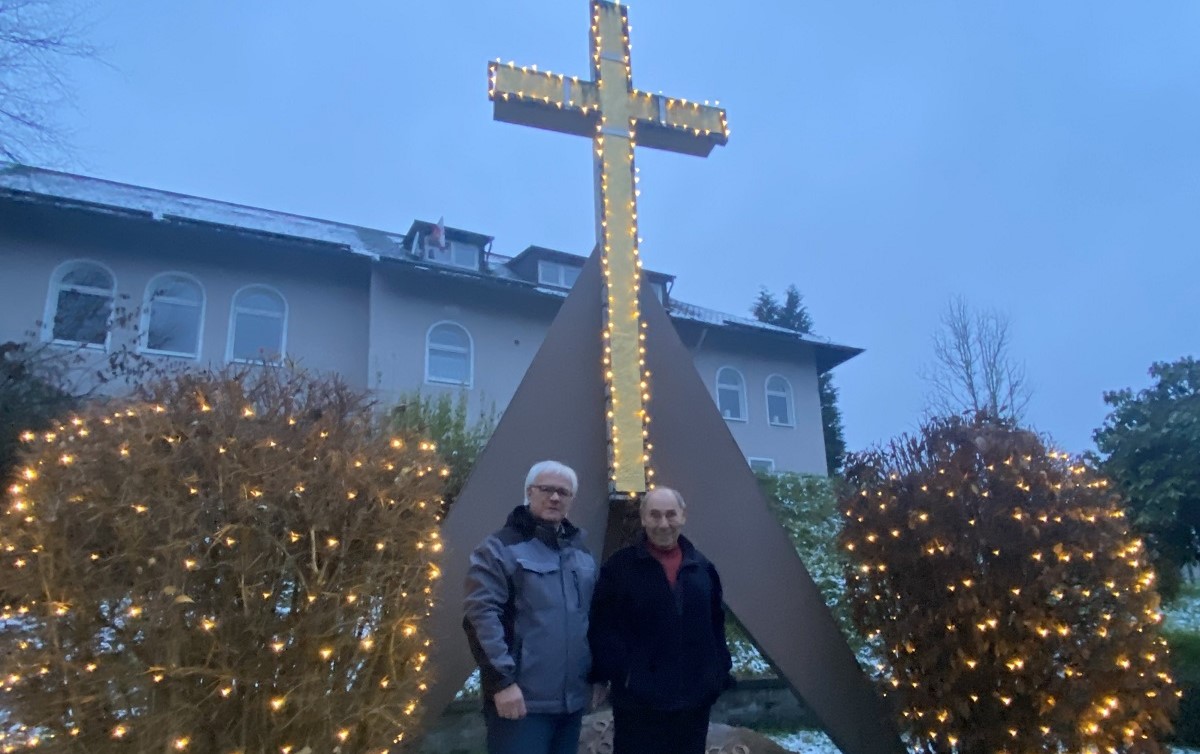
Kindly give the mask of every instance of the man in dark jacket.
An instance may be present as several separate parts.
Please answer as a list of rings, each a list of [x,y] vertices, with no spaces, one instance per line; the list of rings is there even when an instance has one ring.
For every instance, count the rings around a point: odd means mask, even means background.
[[[659,487],[644,495],[640,511],[643,532],[636,544],[618,551],[603,565],[593,598],[589,636],[593,657],[593,680],[609,683],[614,715],[614,754],[704,754],[711,705],[723,690],[732,686],[731,659],[725,636],[721,585],[716,569],[680,532],[686,520],[684,498],[675,490]]]
[[[472,652],[480,668],[489,754],[577,754],[583,712],[593,697],[588,677],[591,659],[587,638],[588,610],[596,578],[595,560],[583,545],[583,533],[565,518],[578,486],[574,470],[556,461],[544,461],[531,467],[526,479],[525,504],[515,507],[503,528],[487,537],[472,553],[465,586],[464,625]]]

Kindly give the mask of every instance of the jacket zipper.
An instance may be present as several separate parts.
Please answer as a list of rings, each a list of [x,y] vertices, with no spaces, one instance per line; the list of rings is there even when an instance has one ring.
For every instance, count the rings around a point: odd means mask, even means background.
[[[564,668],[568,670],[571,666],[570,659],[570,614],[567,599],[565,571],[566,561],[564,554],[560,553],[559,557],[560,563],[559,573],[563,608]],[[568,708],[567,691],[567,673],[564,673],[561,694],[564,713]]]

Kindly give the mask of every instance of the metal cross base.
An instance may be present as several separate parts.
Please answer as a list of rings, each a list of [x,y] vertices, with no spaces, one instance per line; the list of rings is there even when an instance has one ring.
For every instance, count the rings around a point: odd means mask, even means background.
[[[847,754],[904,754],[892,716],[861,670],[789,538],[770,511],[757,482],[662,307],[652,293],[644,290],[640,303],[649,325],[647,364],[657,377],[653,437],[660,482],[679,490],[688,502],[687,536],[718,566],[728,607],[789,685],[817,715],[831,739]],[[537,461],[553,457],[574,467],[579,476],[579,489],[571,510],[571,520],[589,532],[588,545],[597,556],[620,544],[598,534],[623,531],[630,502],[610,505],[603,376],[596,366],[602,348],[600,308],[595,305],[602,287],[598,254],[593,254],[548,332],[544,342],[443,525],[442,578],[436,583],[429,633],[434,639],[430,661],[436,675],[421,706],[429,718],[441,713],[474,667],[461,626],[462,587],[470,551],[488,534],[500,527],[520,498],[525,472]]]

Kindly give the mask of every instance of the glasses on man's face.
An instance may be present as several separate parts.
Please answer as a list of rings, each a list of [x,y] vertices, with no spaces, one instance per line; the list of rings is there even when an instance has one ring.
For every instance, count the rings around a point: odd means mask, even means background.
[[[531,487],[547,495],[557,494],[562,498],[569,498],[573,497],[573,493],[569,490],[563,487],[552,485],[536,484],[531,486]]]

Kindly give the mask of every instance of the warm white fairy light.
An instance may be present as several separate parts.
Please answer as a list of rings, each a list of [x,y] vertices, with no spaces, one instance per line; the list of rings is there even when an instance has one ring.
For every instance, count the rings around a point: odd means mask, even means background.
[[[724,110],[641,91],[632,87],[628,11],[618,4],[597,0],[592,3],[591,43],[593,79],[585,81],[497,60],[488,66],[489,97],[499,105],[512,102],[525,107],[548,108],[580,118],[566,130],[573,133],[591,132],[597,180],[597,233],[603,274],[604,306],[602,370],[606,383],[610,484],[612,492],[635,495],[646,489],[653,472],[647,439],[649,419],[645,406],[650,399],[649,374],[645,368],[645,333],[638,302],[642,283],[636,201],[640,193],[633,154],[640,126],[651,131],[672,132],[711,144],[725,144],[728,134]],[[655,146],[705,154],[706,148],[659,141]]]
[[[1062,720],[1084,734],[1085,751],[1109,751],[1150,736],[1163,716],[1152,706],[1125,703],[1125,699],[1159,700],[1172,683],[1169,674],[1159,675],[1166,643],[1151,631],[1161,617],[1153,591],[1155,574],[1147,568],[1140,541],[1124,532],[1123,513],[1109,497],[1089,498],[1090,491],[1105,488],[1064,454],[1050,454],[1047,465],[1027,454],[986,466],[986,477],[966,479],[975,472],[936,468],[936,482],[920,483],[919,475],[872,480],[845,502],[842,547],[856,567],[846,578],[860,605],[882,604],[912,595],[928,613],[945,602],[890,580],[896,577],[876,575],[884,561],[904,561],[901,579],[967,568],[941,584],[946,595],[982,593],[958,604],[964,607],[936,631],[938,646],[922,642],[925,661],[957,643],[964,616],[975,610],[972,645],[978,653],[959,652],[944,665],[939,659],[936,688],[954,689],[957,678],[996,678],[992,702],[1016,715],[1026,714],[1030,703],[1044,715],[1061,706],[1049,689],[1077,690],[1102,681],[1083,672],[1087,665],[1071,663],[1075,647],[1091,643],[1092,658],[1109,657],[1118,674],[1108,673],[1092,706],[1048,726],[1019,725],[998,729],[1012,740],[1036,730],[1048,740],[1063,740]],[[960,731],[971,732],[975,705],[987,705],[989,697],[959,690],[954,698],[970,700],[963,716],[934,714],[913,705],[903,715],[922,724],[910,729],[934,741],[961,740]],[[901,611],[881,616],[873,641],[888,635],[894,643],[887,655],[894,669],[882,673],[897,693],[920,685],[900,660],[913,654],[911,643],[895,642],[915,616]],[[1025,540],[999,522],[1008,521],[1018,528],[1037,531],[1038,551],[1019,553]],[[1138,636],[1153,637],[1153,648],[1137,652],[1113,652]],[[1061,579],[1087,578],[1088,574],[1109,573],[1098,588],[1074,581],[1048,582],[1049,572]],[[1063,620],[1021,622],[1022,613],[1061,614]],[[913,503],[931,494],[947,501],[944,505],[914,509]],[[1030,514],[1031,506],[998,508],[1015,499],[1036,500],[1039,512]],[[993,559],[1027,571],[983,568]],[[1094,643],[1114,636],[1114,629],[1126,638],[1106,645]],[[1002,547],[974,539],[995,536]],[[994,604],[1009,604],[1004,611],[986,609]],[[926,532],[946,531],[945,538],[931,537]],[[1113,522],[1105,533],[1096,529],[1106,521]],[[1118,614],[1100,605],[1122,606]],[[950,478],[965,473],[964,481]]]
[[[88,436],[85,420],[76,417],[69,422],[70,428],[63,427],[42,436],[29,435],[29,443],[41,440],[48,444],[44,461],[26,464],[19,480],[10,487],[8,505],[0,515],[7,515],[14,524],[28,525],[36,523],[37,501],[42,498],[40,488],[54,467],[62,468],[84,463],[84,456],[73,449],[65,451],[66,443]],[[197,603],[180,587],[170,586],[154,593],[126,601],[118,610],[117,620],[124,622],[143,620],[149,615],[157,615],[162,608],[184,611],[188,625],[199,632],[216,635],[222,623],[220,614],[196,615]],[[64,599],[49,599],[0,607],[0,619],[7,620],[31,613],[56,620],[76,620],[77,605]],[[422,676],[428,658],[423,651],[409,664],[412,671],[400,679],[379,678],[381,687],[393,686],[423,692],[428,688]],[[9,554],[3,564],[13,569],[26,569],[44,550],[40,544],[18,546],[0,539],[0,549]],[[421,533],[422,540],[379,540],[379,553],[391,549],[401,558],[400,551],[419,543],[427,552],[436,553],[443,549],[437,529]],[[209,566],[209,553],[203,550],[201,555],[170,559],[178,573],[187,574],[189,580],[202,579]],[[122,553],[101,553],[84,548],[78,550],[79,562],[87,568],[121,567]],[[156,516],[167,503],[152,495],[127,503],[123,515]],[[164,666],[149,669],[141,678],[168,689],[175,680],[188,676]],[[87,660],[68,672],[67,682],[122,666]],[[220,548],[220,558],[236,552],[243,537],[219,532],[204,547]],[[138,731],[128,720],[102,729],[104,735],[119,740],[137,740]],[[112,458],[138,459],[139,443],[122,441],[111,446]],[[373,631],[354,639],[358,652],[382,652],[383,646]],[[305,539],[308,543],[325,541],[317,532],[285,532],[284,537],[308,551]],[[235,681],[223,681],[211,688],[212,697],[230,704],[234,697]],[[107,427],[139,418],[137,410],[124,410],[98,421]],[[167,740],[171,749],[182,752],[192,747],[193,737],[185,732],[178,732]],[[267,485],[249,484],[243,491],[246,499],[261,500],[275,494]],[[0,686],[8,693],[20,688],[24,676],[14,672],[0,678]],[[371,594],[355,590],[331,597],[343,598],[346,605],[352,606],[371,598]],[[277,712],[291,706],[288,695],[282,694],[268,699],[268,707]],[[50,676],[61,671],[50,664],[35,664],[28,672],[38,676]],[[402,622],[395,630],[407,639],[418,638],[418,629],[414,623]],[[266,648],[273,654],[280,655],[289,646],[284,636],[271,641]],[[182,433],[150,433],[170,445],[176,445],[184,441]],[[51,730],[46,735],[25,736],[24,746],[30,747],[42,744],[54,737]],[[335,729],[330,733],[338,742],[347,743],[354,727],[350,726]],[[449,470],[423,459],[425,473],[444,477]],[[157,555],[139,561],[138,569],[163,567],[161,556]],[[81,729],[72,723],[63,723],[58,734],[81,737]],[[220,445],[221,455],[238,452],[236,438],[231,438]],[[195,496],[203,483],[182,484],[179,495]],[[275,450],[283,448],[285,443],[271,438],[254,447]],[[428,578],[436,578],[440,571],[422,555]],[[168,414],[167,406],[154,405],[145,412],[147,416]],[[407,714],[412,715],[419,702],[411,695],[403,705]],[[201,412],[219,411],[215,397],[208,397]],[[409,452],[405,443],[395,440],[387,443],[393,452]],[[394,471],[400,456],[372,467]],[[336,653],[330,647],[319,652],[324,660],[336,662]],[[60,498],[71,503],[83,503],[85,496],[66,494]],[[38,651],[39,645],[19,641],[21,652]],[[315,594],[301,594],[296,596],[308,605],[318,598]],[[273,589],[262,589],[262,598],[272,605]],[[428,616],[427,608],[405,620],[417,621]],[[297,493],[305,490],[302,483],[288,482]],[[426,443],[427,458],[436,450],[434,443]],[[432,601],[424,590],[424,605],[428,608]],[[367,465],[360,459],[352,467],[362,469]],[[262,421],[255,416],[246,413],[242,418]],[[260,592],[252,586],[249,592],[257,597]],[[429,647],[430,641],[425,637],[421,646]],[[441,504],[435,495],[426,498]],[[329,537],[336,548],[338,537]],[[391,738],[404,738],[402,731]],[[294,748],[287,744],[279,750]],[[54,445],[65,443],[56,450]]]

